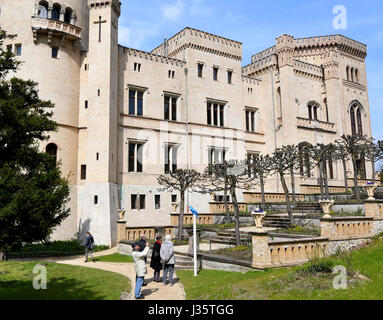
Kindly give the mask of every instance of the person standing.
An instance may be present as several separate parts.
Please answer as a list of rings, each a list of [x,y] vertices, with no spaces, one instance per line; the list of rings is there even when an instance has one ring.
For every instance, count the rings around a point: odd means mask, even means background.
[[[160,253],[162,236],[157,236],[156,238],[156,242],[154,243],[150,266],[154,271],[154,275],[153,280],[156,282],[161,282],[160,277],[160,272],[162,268],[161,258]]]
[[[166,235],[165,240],[161,247],[160,251],[161,261],[162,261],[164,266],[163,275],[163,283],[166,287],[167,283],[167,275],[169,271],[169,283],[172,287],[173,283],[173,278],[175,262],[174,251],[174,247],[170,235]]]
[[[147,270],[145,260],[149,252],[149,243],[146,243],[146,245],[145,249],[141,252],[140,251],[140,245],[141,244],[137,243],[133,246],[132,258],[133,258],[136,275],[135,296],[136,299],[144,299],[144,297],[141,293],[141,291],[144,281],[144,277],[147,272]]]
[[[88,262],[88,255],[89,253],[92,259],[94,263],[95,261],[95,259],[92,253],[92,252],[94,248],[94,239],[90,232],[86,232],[87,237],[86,238],[85,251],[86,257],[84,262]]]
[[[144,250],[146,247],[147,240],[146,239],[146,235],[142,234],[140,237],[140,241],[139,239],[138,243],[140,247],[140,252],[144,251]]]

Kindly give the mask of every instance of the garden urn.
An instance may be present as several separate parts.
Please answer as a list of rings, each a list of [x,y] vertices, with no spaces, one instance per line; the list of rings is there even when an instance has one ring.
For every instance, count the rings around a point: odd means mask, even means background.
[[[118,209],[119,217],[120,221],[124,221],[125,220],[125,216],[126,210],[124,209]]]
[[[372,184],[371,182],[371,184],[367,183],[364,187],[368,195],[368,199],[366,200],[375,200],[374,195],[375,189],[376,191],[377,186],[376,184]]]
[[[328,199],[324,200],[320,200],[319,203],[321,205],[323,213],[324,213],[324,218],[331,218],[330,211],[331,213],[331,209],[334,203],[334,200],[331,200]]]
[[[263,230],[263,220],[266,215],[266,211],[260,210],[256,210],[252,212],[252,215],[254,219],[257,231],[258,230]]]

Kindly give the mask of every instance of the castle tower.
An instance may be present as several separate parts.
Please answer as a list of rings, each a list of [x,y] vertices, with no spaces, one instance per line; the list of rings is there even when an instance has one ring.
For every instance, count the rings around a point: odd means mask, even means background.
[[[50,139],[40,144],[40,149],[56,155],[57,160],[62,162],[61,170],[64,177],[68,177],[71,187],[70,202],[71,214],[53,234],[53,239],[63,239],[72,238],[77,229],[77,148],[79,128],[78,123],[78,113],[80,78],[80,68],[84,54],[83,52],[88,46],[88,13],[86,0],[20,0],[14,1],[0,0],[0,27],[10,34],[17,34],[16,38],[7,41],[3,44],[15,53],[18,59],[23,62],[16,74],[9,74],[25,79],[31,79],[38,83],[39,94],[42,99],[51,100],[55,105],[53,118],[58,124],[58,132],[50,133]]]
[[[80,232],[85,232],[87,228],[92,232],[99,243],[112,245],[116,240],[116,227],[118,202],[117,181],[117,168],[118,156],[117,152],[118,130],[118,107],[117,103],[118,93],[118,21],[121,3],[117,0],[109,1],[103,1],[89,0],[89,51],[86,59],[89,66],[87,73],[87,99],[89,107],[86,111],[86,137],[80,141],[79,148],[84,150],[84,163],[80,163],[84,172],[86,169],[86,177],[79,188],[79,226]]]

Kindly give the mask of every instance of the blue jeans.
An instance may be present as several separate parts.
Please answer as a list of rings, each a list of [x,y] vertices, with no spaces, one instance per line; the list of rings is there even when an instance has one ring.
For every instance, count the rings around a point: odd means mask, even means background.
[[[143,285],[144,281],[144,277],[136,277],[135,294],[135,298],[137,298],[141,297],[141,289]]]
[[[164,265],[163,276],[163,282],[166,286],[167,280],[167,276],[169,270],[169,282],[172,286],[173,281],[174,265],[175,264],[166,264]]]

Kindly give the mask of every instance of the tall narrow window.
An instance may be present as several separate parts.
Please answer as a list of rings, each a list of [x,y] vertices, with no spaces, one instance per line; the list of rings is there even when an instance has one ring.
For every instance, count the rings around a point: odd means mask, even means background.
[[[81,174],[80,176],[81,180],[86,180],[86,165],[81,165]]]
[[[246,131],[251,132],[256,132],[257,130],[257,110],[251,109],[245,111],[246,123]]]
[[[362,119],[362,117],[361,112],[359,107],[357,110],[357,120],[358,130],[358,134],[361,136],[363,136]]]
[[[346,68],[346,77],[349,82],[350,79],[350,68],[348,65]]]
[[[155,195],[155,208],[156,210],[160,209],[161,205],[160,203],[161,197],[160,195]]]
[[[251,112],[251,131],[254,132],[255,132],[255,112]]]
[[[334,179],[333,161],[331,155],[328,159],[328,178],[330,179]]]
[[[57,152],[58,148],[56,144],[52,143],[51,143],[46,146],[46,153],[51,157],[52,163],[55,167],[57,163]]]
[[[311,121],[313,119],[312,112],[312,107],[310,104],[308,107],[308,117]]]
[[[85,100],[84,105],[85,109],[88,109],[88,100]]]
[[[166,120],[170,120],[170,98],[169,96],[165,96],[164,99],[164,119]]]
[[[351,81],[354,82],[354,69],[352,66],[351,71]]]
[[[48,3],[45,1],[40,1],[37,13],[37,16],[40,18],[47,19],[48,17]]]
[[[138,116],[142,116],[143,114],[143,92],[139,91],[137,91],[137,114]]]
[[[225,162],[226,154],[226,150],[223,148],[214,147],[210,147],[208,150],[208,163],[209,165],[223,163],[224,160]],[[209,172],[210,174],[212,173],[210,172]]]
[[[97,205],[98,203],[98,195],[95,195],[94,198],[94,205]]]
[[[220,114],[220,126],[223,127],[224,127],[224,107],[225,106],[221,105],[219,107],[220,112],[219,110]]]
[[[15,55],[17,56],[21,56],[22,52],[22,46],[21,44],[17,44],[16,46],[15,44],[15,52],[16,50]]]
[[[208,102],[207,105],[207,124],[210,125],[212,124],[211,111],[212,113],[212,103]]]
[[[228,84],[232,84],[232,79],[233,71],[228,71],[227,75],[228,77]]]
[[[355,80],[358,84],[359,82],[359,70],[357,69],[355,69]]]
[[[245,111],[246,125],[246,131],[250,131],[250,127],[249,116],[250,112],[247,110]]]
[[[129,143],[129,147],[128,154],[129,152],[128,161],[128,171],[131,172],[143,172],[143,146],[145,146],[141,143]]]
[[[175,172],[173,171],[177,170],[177,156],[178,146],[176,145],[167,145],[169,144],[165,145],[164,173],[167,174],[171,172],[169,171]]]
[[[215,104],[213,106],[213,117],[214,123],[212,123],[216,126],[218,126],[218,106],[219,105]]]
[[[137,194],[131,194],[131,208],[132,210],[137,209],[138,205],[137,207]]]
[[[59,49],[54,47],[52,49],[52,58],[57,59],[58,57],[58,53]]]
[[[313,106],[314,120],[318,120],[318,107],[317,106]]]
[[[54,3],[53,8],[51,12],[51,19],[54,20],[58,21],[60,20],[60,16],[61,6],[59,4],[55,4]]]
[[[201,78],[203,77],[203,69],[204,65],[199,63],[198,66],[198,77]]]
[[[355,113],[355,109],[353,105],[350,109],[351,124],[352,134],[354,135],[356,134],[356,130]]]
[[[217,67],[213,67],[213,79],[214,81],[218,81],[218,72],[219,68]]]
[[[136,91],[132,90],[129,90],[129,115],[135,115],[135,103]]]
[[[175,121],[177,120],[177,99],[178,98],[172,97],[172,101],[171,106],[172,104],[172,110],[171,114],[172,116],[172,120]]]
[[[140,202],[139,203],[140,207],[139,208],[140,210],[144,210],[145,208],[145,202],[146,196],[144,195],[140,195],[139,200]]]
[[[71,8],[66,8],[64,16],[64,22],[68,24],[72,23],[71,22],[73,11]]]

